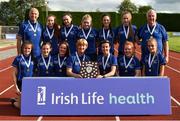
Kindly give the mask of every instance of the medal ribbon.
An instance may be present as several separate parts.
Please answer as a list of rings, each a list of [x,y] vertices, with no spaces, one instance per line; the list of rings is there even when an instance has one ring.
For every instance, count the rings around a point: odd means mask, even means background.
[[[43,56],[44,55],[41,55],[43,60],[43,62],[46,68],[47,71],[48,69],[50,64],[51,56],[49,56],[48,64],[46,64],[46,62]]]
[[[156,26],[156,23],[152,30],[151,32],[150,29],[150,28],[148,24],[147,23],[147,28],[151,36],[152,36],[155,30]]]
[[[135,56],[132,56],[127,65],[126,62],[125,56],[124,54],[123,58],[126,70],[128,68],[134,57]]]
[[[66,27],[64,27],[65,35],[66,39],[67,38],[69,34],[73,27],[73,26],[72,24],[68,32],[66,31]]]
[[[108,54],[105,64],[104,62],[105,58],[104,60],[105,57],[103,55],[102,60],[103,68],[105,71],[107,64],[107,63],[110,57],[110,54]]]
[[[108,28],[107,36],[106,36],[104,28],[103,29],[103,36],[104,40],[108,39],[108,38],[110,31]]]
[[[51,40],[54,35],[54,28],[51,35],[47,26],[46,29],[46,30],[50,39]]]
[[[87,36],[86,35],[84,31],[84,29],[82,29],[83,35],[87,41],[87,38],[88,38],[90,33],[92,29],[93,28],[90,28],[87,34]]]
[[[38,25],[38,24],[37,22],[34,30],[34,28],[30,21],[28,19],[28,24],[29,24],[34,33],[36,33]]]
[[[58,56],[58,63],[60,68],[62,68],[63,65],[67,57],[64,58],[61,64],[60,56]]]
[[[77,52],[75,53],[79,64],[81,67],[81,62]],[[83,62],[85,59],[85,55],[83,55]]]
[[[128,39],[129,31],[129,27],[128,25],[127,32],[125,26],[123,24],[123,28],[126,39]]]
[[[21,56],[23,60],[24,61],[27,68],[29,68],[31,63],[31,56],[29,57],[28,64],[27,62],[22,54],[21,55]]]
[[[148,63],[149,68],[151,68],[153,62],[155,58],[156,54],[153,55],[152,60],[151,59],[151,54],[149,54]]]

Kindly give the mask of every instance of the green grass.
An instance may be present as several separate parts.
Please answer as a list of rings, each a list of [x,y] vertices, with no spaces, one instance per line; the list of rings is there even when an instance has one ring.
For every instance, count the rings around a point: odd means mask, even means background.
[[[169,46],[170,50],[178,52],[180,52],[180,36],[173,36],[171,32],[168,33],[169,37]]]

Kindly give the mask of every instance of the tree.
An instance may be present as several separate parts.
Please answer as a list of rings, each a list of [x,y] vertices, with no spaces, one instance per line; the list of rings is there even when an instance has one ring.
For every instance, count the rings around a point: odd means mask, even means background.
[[[131,12],[132,13],[137,13],[138,11],[138,10],[135,4],[133,3],[129,0],[123,0],[123,2],[121,2],[121,3],[118,7],[118,12],[121,13],[124,11],[126,11],[126,10]]]
[[[13,0],[8,1],[10,2],[1,2],[0,7],[0,16],[1,16],[0,20],[6,25],[12,25],[10,24],[14,25],[18,20],[19,16],[16,15],[17,11],[18,12],[16,8],[16,2]]]
[[[152,6],[148,5],[149,6],[140,6],[138,12],[139,13],[147,13],[148,10],[152,9]]]
[[[9,0],[9,2],[0,2],[0,21],[1,21],[6,25],[16,25],[20,23],[20,22],[24,20],[25,16],[27,10],[31,8],[29,7],[40,7],[45,6],[45,0]]]

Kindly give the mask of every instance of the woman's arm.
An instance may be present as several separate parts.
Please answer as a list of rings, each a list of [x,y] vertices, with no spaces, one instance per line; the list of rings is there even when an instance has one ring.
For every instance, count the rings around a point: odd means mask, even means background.
[[[116,70],[116,66],[111,66],[111,71],[108,73],[102,76],[105,77],[110,77],[115,75]]]
[[[77,74],[72,72],[72,68],[67,68],[66,71],[68,76],[77,78],[81,78],[83,77],[79,74]]]
[[[164,76],[164,73],[165,65],[161,65],[160,68],[160,72],[159,76]]]
[[[12,76],[13,76],[13,80],[16,90],[16,94],[18,95],[22,94],[21,93],[18,87],[17,82],[17,77],[16,76],[18,71],[16,67],[13,67]]]

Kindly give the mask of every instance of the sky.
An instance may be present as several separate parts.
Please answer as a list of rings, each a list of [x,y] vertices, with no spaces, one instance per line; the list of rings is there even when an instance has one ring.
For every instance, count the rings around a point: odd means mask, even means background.
[[[97,10],[109,12],[112,11],[117,11],[117,6],[124,0],[47,0],[48,2],[48,7],[52,8],[51,9],[51,10],[58,11],[95,11]],[[131,0],[135,5],[139,6],[150,5],[158,12],[175,13],[180,13],[180,0]]]
[[[117,11],[117,6],[124,0],[45,0],[48,1],[48,6],[51,10],[56,11],[84,11],[89,12],[98,10],[103,11],[109,12],[113,11],[113,12]],[[137,6],[151,5],[157,12],[160,12],[165,13],[163,12],[170,13],[180,13],[180,0],[131,0],[131,2],[132,2]],[[0,0],[0,2],[3,1],[10,1],[8,0]]]

